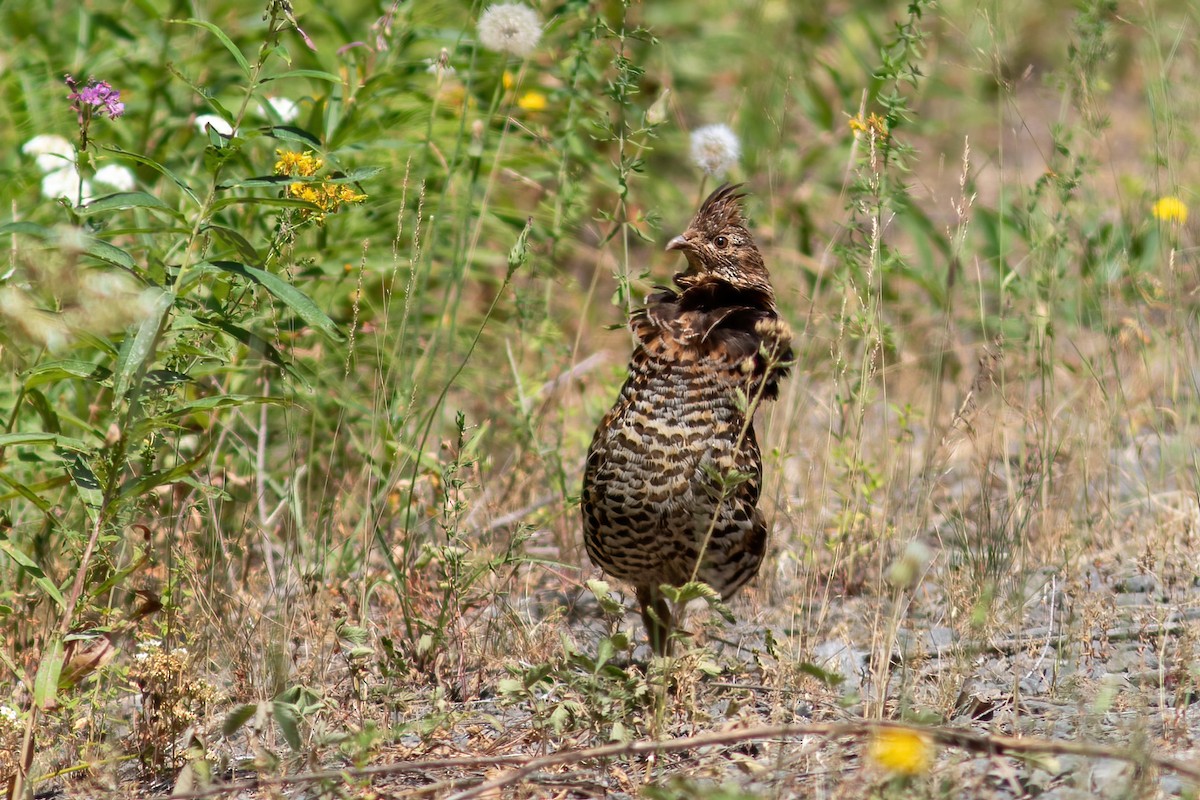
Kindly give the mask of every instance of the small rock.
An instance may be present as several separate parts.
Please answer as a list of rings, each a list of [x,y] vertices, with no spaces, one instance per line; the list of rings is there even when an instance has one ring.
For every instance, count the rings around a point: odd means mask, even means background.
[[[1127,576],[1116,581],[1114,588],[1117,592],[1130,593],[1140,593],[1145,594],[1150,593],[1156,590],[1158,583],[1155,577],[1149,574],[1135,574],[1137,575]]]
[[[817,645],[813,650],[814,664],[820,668],[844,677],[843,689],[856,689],[861,687],[867,666],[868,652],[854,649],[845,642],[830,640]]]

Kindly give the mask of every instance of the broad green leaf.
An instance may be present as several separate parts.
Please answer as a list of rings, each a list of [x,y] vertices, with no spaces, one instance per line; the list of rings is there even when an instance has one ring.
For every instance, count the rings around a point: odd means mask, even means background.
[[[272,126],[262,130],[266,134],[282,141],[294,141],[303,143],[305,146],[314,149],[321,149],[321,143],[319,139],[308,132],[295,126]]]
[[[240,50],[224,32],[216,24],[203,20],[191,18],[184,20],[169,20],[177,24],[186,24],[205,29],[212,33],[233,56],[248,79],[251,74],[250,65]]]
[[[39,565],[6,538],[0,538],[0,551],[17,563],[22,571],[32,579],[34,583],[62,609],[66,609],[66,601],[56,585],[46,575]]]
[[[24,234],[36,237],[42,239],[50,238],[53,234],[50,229],[35,223],[22,221],[9,223],[0,226],[0,235]]]
[[[379,167],[362,167],[353,169],[341,176],[327,179],[328,182],[337,184],[355,182],[367,180],[383,172],[383,169]]]
[[[114,391],[118,398],[124,398],[132,387],[132,382],[142,371],[145,364],[152,358],[161,325],[173,302],[173,296],[165,291],[157,298],[151,311],[143,321],[128,347],[123,347],[118,358]]]
[[[179,220],[183,220],[183,215],[167,205],[161,200],[153,195],[143,192],[120,192],[101,197],[75,209],[77,214],[84,217],[111,211],[135,208],[144,208],[164,212]]]
[[[277,74],[263,80],[263,84],[276,81],[302,77],[325,81],[336,84],[340,84],[343,80],[332,73],[322,71],[307,69],[296,69]]]
[[[91,452],[91,447],[81,440],[52,433],[42,432],[20,432],[8,434],[0,434],[0,449],[15,445],[52,445],[59,448],[81,452]]]
[[[196,205],[200,205],[200,200],[186,183],[168,168],[154,160],[141,155],[124,150],[116,146],[103,146],[104,150],[119,154],[125,158],[152,168],[168,178],[180,188],[192,201]]]
[[[280,197],[254,196],[235,196],[224,198],[213,203],[213,213],[232,206],[243,205],[258,205],[285,208],[314,209],[312,204],[302,200]]]
[[[211,231],[237,250],[239,257],[255,266],[261,265],[262,260],[257,250],[240,232],[227,227],[216,225],[209,225],[204,229]]]
[[[44,394],[40,390],[27,388],[25,392],[25,401],[36,410],[42,423],[41,428],[46,431],[58,435],[61,430],[58,414]]]
[[[262,286],[291,309],[311,326],[321,331],[335,341],[343,341],[344,337],[335,324],[310,298],[287,281],[272,273],[236,262],[226,261],[211,261],[210,263],[226,271],[243,276]]]
[[[299,730],[299,722],[293,705],[284,702],[276,701],[273,704],[273,716],[285,740],[295,752],[299,752],[302,746],[302,742]]]
[[[261,355],[299,381],[307,388],[309,384],[308,378],[301,372],[299,367],[284,356],[269,342],[260,336],[241,327],[217,318],[211,319],[205,319],[197,317],[197,322],[202,327],[224,331],[252,351]]]
[[[50,709],[57,706],[57,692],[64,659],[64,643],[57,635],[50,637],[42,654],[34,682],[34,702],[39,708]]]
[[[225,718],[222,724],[222,735],[226,738],[232,737],[243,725],[256,715],[258,708],[257,704],[244,704],[234,708]]]
[[[217,189],[223,190],[242,188],[284,187],[296,181],[306,182],[305,179],[280,175],[267,175],[223,182],[217,185]],[[244,200],[251,198],[240,198]]]
[[[85,238],[84,251],[99,260],[134,271],[138,263],[125,251],[105,241],[90,236]]]
[[[4,472],[0,472],[0,482],[9,487],[12,491],[0,496],[0,503],[6,502],[17,496],[23,497],[46,515],[51,515],[55,505],[37,493],[36,489],[16,480]],[[43,487],[50,482],[44,481],[37,485]]]
[[[144,475],[127,483],[121,487],[119,495],[121,499],[142,497],[156,487],[173,483],[189,475],[202,463],[207,459],[208,455],[207,451],[202,451],[194,457],[169,469],[157,471]]]
[[[111,371],[102,366],[81,360],[58,360],[38,364],[25,371],[22,376],[26,390],[45,384],[73,378],[89,380],[102,386],[111,376]]]

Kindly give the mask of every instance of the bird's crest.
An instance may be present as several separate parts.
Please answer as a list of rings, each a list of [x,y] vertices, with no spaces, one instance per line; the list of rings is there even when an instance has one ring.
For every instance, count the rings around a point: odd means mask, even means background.
[[[723,184],[716,189],[705,199],[693,220],[692,227],[708,231],[716,231],[729,225],[746,226],[741,201],[747,194],[739,191],[743,184],[737,184]]]

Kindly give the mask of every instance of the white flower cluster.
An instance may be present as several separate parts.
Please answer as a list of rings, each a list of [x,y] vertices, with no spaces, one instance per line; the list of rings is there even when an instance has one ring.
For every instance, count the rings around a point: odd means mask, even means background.
[[[541,21],[536,11],[522,3],[513,2],[496,4],[487,8],[480,17],[477,28],[480,43],[486,48],[496,52],[507,53],[523,58],[533,52],[540,40],[542,33]]]
[[[44,134],[33,137],[22,145],[23,154],[34,157],[34,163],[43,174],[41,189],[43,196],[49,199],[65,198],[71,202],[87,202],[93,198],[93,182],[82,178],[77,170],[75,147],[64,137],[51,134]],[[98,169],[93,179],[95,183],[119,191],[132,191],[135,186],[135,175],[125,166],[110,164]]]
[[[711,176],[719,178],[738,162],[740,155],[740,143],[737,136],[726,124],[713,124],[696,129],[691,135],[691,159],[702,171]]]

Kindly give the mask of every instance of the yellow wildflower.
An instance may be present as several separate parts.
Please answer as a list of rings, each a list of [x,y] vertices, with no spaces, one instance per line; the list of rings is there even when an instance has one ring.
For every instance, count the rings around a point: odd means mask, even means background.
[[[1152,205],[1152,215],[1160,221],[1182,225],[1186,223],[1188,215],[1188,208],[1182,200],[1175,196],[1163,196]]]
[[[517,105],[524,110],[534,112],[545,110],[548,104],[546,96],[542,93],[534,89],[523,94],[517,101]]]
[[[932,760],[934,746],[927,736],[915,731],[902,729],[881,729],[872,737],[869,747],[869,756],[872,761],[889,771],[904,775],[917,775],[927,771]]]
[[[848,124],[852,132],[856,134],[873,132],[880,139],[886,139],[889,134],[887,123],[885,118],[876,113],[872,113],[864,118],[861,114],[849,119]]]
[[[324,162],[319,158],[315,157],[312,151],[306,151],[302,153],[291,151],[276,150],[278,158],[274,166],[275,174],[280,175],[310,177],[322,168]]]
[[[504,90],[511,90],[515,84],[515,80],[512,74],[507,70],[505,70],[502,75],[502,82]]]

